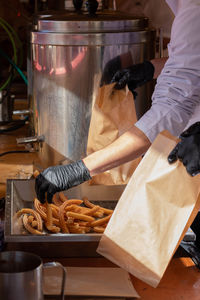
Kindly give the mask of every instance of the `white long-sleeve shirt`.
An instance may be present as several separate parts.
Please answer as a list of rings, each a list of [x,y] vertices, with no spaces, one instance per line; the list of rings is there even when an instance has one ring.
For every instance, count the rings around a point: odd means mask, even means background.
[[[170,42],[168,46],[169,57],[159,77],[158,77],[154,92],[152,96],[152,106],[138,121],[135,125],[144,132],[151,142],[152,142],[161,131],[167,130],[177,137],[186,127],[200,119],[200,0],[166,0],[175,15],[175,18],[172,26]]]

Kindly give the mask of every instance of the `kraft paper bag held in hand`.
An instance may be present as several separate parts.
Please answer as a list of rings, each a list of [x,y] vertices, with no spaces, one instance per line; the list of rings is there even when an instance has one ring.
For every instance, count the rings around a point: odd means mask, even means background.
[[[154,287],[158,285],[174,253],[192,222],[200,207],[200,198],[198,199],[200,188],[200,175],[192,177],[187,173],[185,168],[180,161],[170,165],[167,160],[168,155],[176,144],[176,142],[161,134],[160,134],[149,149],[138,167],[131,178],[120,199],[101,239],[98,247],[97,252],[145,282]]]
[[[103,148],[111,143],[115,140],[128,129],[137,121],[134,101],[132,93],[127,89],[117,90],[113,89],[115,84],[110,84],[99,88],[98,94],[95,101],[92,111],[91,119],[88,137],[87,154],[90,154],[94,152]],[[93,184],[103,184],[107,185],[122,184],[127,184],[128,181],[142,158],[139,158],[135,160],[127,163],[108,171],[95,176],[94,175],[90,183]]]

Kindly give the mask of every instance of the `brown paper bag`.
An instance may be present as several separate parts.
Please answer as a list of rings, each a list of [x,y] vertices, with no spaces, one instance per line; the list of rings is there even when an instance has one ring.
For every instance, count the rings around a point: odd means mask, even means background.
[[[200,207],[200,197],[198,198],[200,187],[200,175],[192,177],[187,173],[185,168],[182,163],[178,161],[172,165],[168,164],[167,157],[170,152],[176,144],[176,142],[161,134],[160,134],[145,155],[143,159],[131,178],[120,199],[117,205],[106,229],[100,241],[97,252],[145,282],[154,287],[158,285],[174,253],[192,222],[196,214]]]
[[[99,89],[98,94],[93,107],[88,137],[87,154],[90,154],[94,152],[103,148],[111,143],[115,140],[128,129],[137,121],[134,101],[132,93],[128,89],[116,90],[113,89],[114,84],[104,86]],[[140,162],[141,158],[137,159],[127,163],[108,171],[95,176],[94,176],[90,182],[92,184],[103,184],[107,185],[122,184],[127,184],[134,171]]]

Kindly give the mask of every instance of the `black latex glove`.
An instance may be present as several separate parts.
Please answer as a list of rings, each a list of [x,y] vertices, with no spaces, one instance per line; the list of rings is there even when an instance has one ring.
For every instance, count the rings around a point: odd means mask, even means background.
[[[61,191],[66,190],[72,187],[80,184],[87,180],[91,179],[89,171],[84,164],[82,160],[81,160],[74,163],[66,165],[61,165],[47,168],[41,173],[37,177],[35,183],[35,188],[37,196],[41,203],[45,203],[45,194],[47,191],[47,200],[50,204],[52,202],[52,198],[55,193]]]
[[[117,72],[113,77],[111,81],[111,83],[112,83],[116,82],[115,89],[120,89],[124,88],[127,84],[130,91],[134,92],[137,87],[141,86],[147,82],[153,79],[154,73],[154,68],[153,64],[149,61],[145,61],[142,63],[136,64],[126,69]]]
[[[180,135],[181,140],[175,147],[171,152],[168,157],[169,164],[174,162],[178,159],[183,162],[184,166],[185,166],[188,173],[192,176],[194,176],[200,173],[200,122],[197,122],[191,126]]]
[[[121,61],[120,56],[118,56],[108,61],[105,66],[103,71],[101,80],[100,85],[101,86],[108,84],[110,84],[113,77],[116,73],[117,71],[121,70]]]

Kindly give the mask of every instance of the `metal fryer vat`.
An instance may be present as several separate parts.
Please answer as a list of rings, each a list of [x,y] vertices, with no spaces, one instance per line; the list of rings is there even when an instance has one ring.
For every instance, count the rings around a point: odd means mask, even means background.
[[[28,63],[29,95],[32,111],[32,135],[45,136],[45,141],[39,149],[40,159],[42,167],[61,163],[65,158],[74,161],[83,158],[86,154],[87,138],[91,114],[92,104],[95,99],[99,86],[102,73],[107,62],[117,56],[132,51],[134,63],[153,58],[155,54],[155,30],[148,27],[148,19],[144,17],[136,17],[113,11],[104,11],[99,13],[94,17],[89,16],[85,13],[79,14],[68,12],[64,15],[53,15],[39,19],[37,23],[37,30],[31,32],[30,48],[30,62]],[[138,96],[136,100],[136,109],[139,117],[149,108],[153,85],[147,84],[138,89]]]
[[[86,256],[90,257],[97,256],[96,249],[101,236],[101,234],[94,233],[80,234],[61,234],[63,233],[53,234],[47,233],[43,235],[32,235],[25,231],[22,224],[15,215],[17,211],[23,208],[33,208],[33,200],[35,196],[34,184],[34,180],[19,180],[7,180],[7,187],[6,204],[5,213],[5,233],[4,233],[7,250],[16,250],[31,251],[43,257],[77,257]],[[77,198],[81,199],[83,196],[87,196],[89,200],[96,204],[102,205],[107,208],[114,208],[125,187],[124,185],[118,186],[91,186],[86,183],[64,192],[69,198]]]

